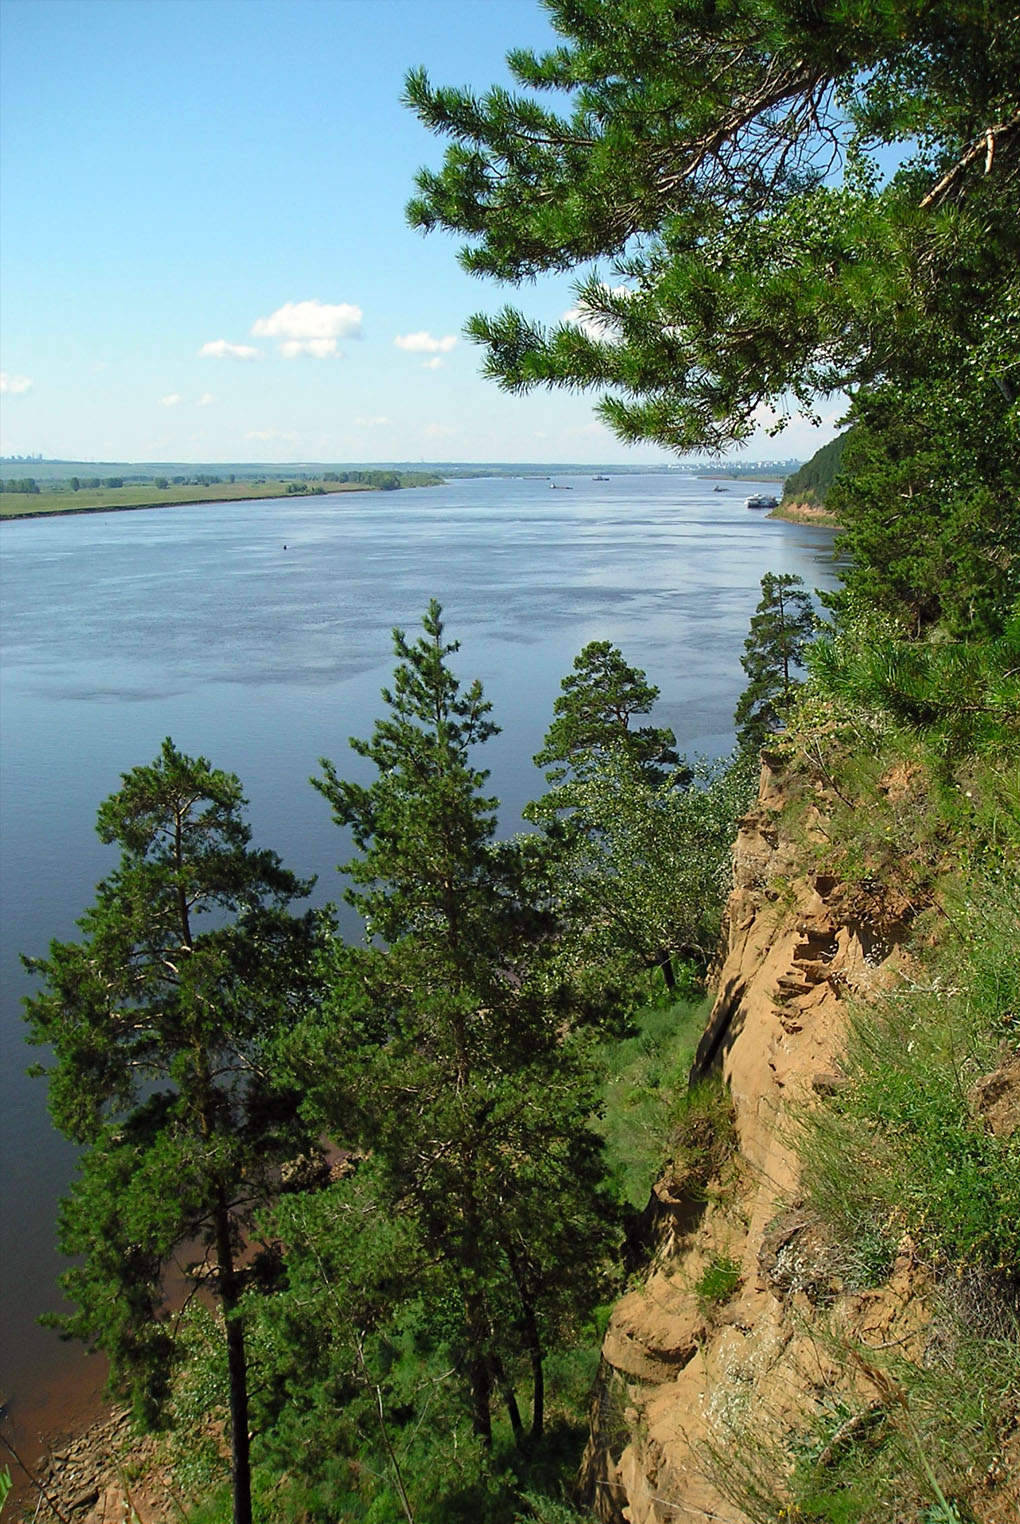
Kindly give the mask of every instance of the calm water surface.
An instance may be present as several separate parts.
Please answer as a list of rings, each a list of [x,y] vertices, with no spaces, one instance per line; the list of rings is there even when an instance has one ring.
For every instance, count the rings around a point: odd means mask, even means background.
[[[798,573],[811,588],[834,586],[830,532],[767,520],[743,508],[745,489],[680,477],[557,478],[573,489],[553,492],[545,479],[455,482],[435,489],[293,500],[289,499],[20,521],[0,529],[3,658],[0,694],[0,925],[3,961],[0,1081],[0,1395],[21,1438],[54,1425],[60,1394],[100,1379],[78,1350],[35,1326],[39,1313],[58,1307],[55,1208],[73,1173],[73,1151],[48,1125],[44,1083],[24,1077],[34,1054],[22,1044],[20,999],[30,987],[17,954],[45,952],[50,937],[70,938],[98,880],[116,860],[93,833],[95,810],[128,768],[154,759],[164,736],[242,777],[257,845],[272,846],[299,875],[319,874],[318,899],[339,897],[334,865],[347,854],[324,801],[306,782],[321,755],[333,757],[354,778],[365,765],[348,750],[347,739],[370,734],[393,663],[390,633],[395,623],[413,633],[431,595],[443,602],[448,634],[462,643],[457,670],[464,680],[481,677],[503,732],[483,752],[508,831],[543,784],[530,759],[541,743],[561,680],[587,641],[609,639],[662,690],[654,720],[674,727],[682,751],[724,754],[732,745],[731,715],[744,681],[738,658],[765,571]]]

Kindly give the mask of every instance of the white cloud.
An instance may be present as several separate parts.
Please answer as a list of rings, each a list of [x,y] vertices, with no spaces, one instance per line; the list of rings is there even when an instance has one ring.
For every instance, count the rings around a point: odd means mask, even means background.
[[[340,353],[335,339],[327,338],[314,338],[310,339],[290,339],[282,341],[278,346],[281,354],[288,358],[296,358],[304,353],[320,359],[338,357]]]
[[[255,347],[239,344],[234,344],[223,338],[203,344],[197,352],[200,357],[223,358],[231,358],[243,360],[253,360],[260,357],[260,351]]]
[[[353,419],[354,426],[373,427],[387,425],[392,421],[388,417],[384,416],[360,416]]]
[[[215,402],[215,398],[212,393],[206,392],[198,400],[198,406],[203,407],[213,404]]]
[[[277,439],[287,441],[293,441],[297,439],[297,434],[293,431],[279,431],[271,429],[253,430],[245,432],[244,438],[248,440],[265,440]]]
[[[182,399],[180,394],[173,393],[163,396],[160,400],[163,407],[173,407],[179,404]]]
[[[301,302],[287,302],[270,315],[256,320],[251,331],[253,335],[277,340],[281,353],[290,359],[302,354],[325,358],[339,355],[337,340],[342,337],[360,338],[362,334],[362,310],[354,304],[325,304],[313,299]]]
[[[423,432],[425,437],[438,439],[451,437],[455,435],[457,431],[451,426],[439,423],[431,423],[424,428]]]
[[[5,372],[0,372],[0,394],[21,395],[28,391],[33,385],[32,379],[22,375],[10,375]]]
[[[453,349],[458,341],[456,335],[447,335],[441,338],[434,338],[427,330],[398,336],[394,339],[395,346],[407,352],[436,354],[447,353]]]
[[[443,368],[445,362],[437,356],[421,363],[421,368],[432,370]]]

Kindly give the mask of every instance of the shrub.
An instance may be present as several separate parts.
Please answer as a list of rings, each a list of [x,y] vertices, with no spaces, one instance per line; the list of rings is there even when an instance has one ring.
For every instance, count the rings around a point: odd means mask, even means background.
[[[714,1257],[704,1271],[695,1286],[695,1292],[699,1305],[703,1312],[728,1300],[740,1283],[740,1268],[737,1262],[726,1255]]]

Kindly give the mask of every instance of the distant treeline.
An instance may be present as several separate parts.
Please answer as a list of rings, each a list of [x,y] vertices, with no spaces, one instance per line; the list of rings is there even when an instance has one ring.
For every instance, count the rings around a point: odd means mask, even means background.
[[[330,471],[322,473],[321,481],[327,484],[347,484],[362,485],[382,490],[395,490],[405,487],[414,487],[440,485],[443,479],[434,473],[418,471],[407,472],[391,470],[375,469],[371,470]]]
[[[400,488],[439,485],[443,478],[431,472],[370,469],[363,470],[327,471],[323,473],[269,473],[254,475],[232,473],[226,476],[207,473],[152,475],[137,473],[104,477],[71,475],[62,481],[49,481],[44,485],[47,492],[64,490],[76,493],[82,490],[119,489],[129,485],[151,485],[160,490],[181,487],[209,486],[250,482],[256,486],[271,479],[288,481],[287,492],[323,492],[331,485],[357,485],[380,490],[396,490]],[[0,479],[0,492],[38,495],[43,489],[34,477]]]

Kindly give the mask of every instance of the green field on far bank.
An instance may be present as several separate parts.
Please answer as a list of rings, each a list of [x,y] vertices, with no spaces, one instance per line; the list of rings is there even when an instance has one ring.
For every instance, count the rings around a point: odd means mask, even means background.
[[[379,472],[342,473],[321,477],[265,477],[228,480],[203,478],[161,483],[155,479],[94,484],[79,480],[77,488],[70,482],[39,482],[32,491],[6,483],[0,494],[0,517],[7,519],[56,514],[97,512],[293,496],[316,496],[376,490],[395,490],[406,487],[438,485],[441,478],[425,473]]]
[[[267,480],[263,482],[243,482],[185,486],[160,489],[151,484],[134,484],[116,488],[82,488],[76,492],[69,489],[40,489],[39,494],[0,493],[0,517],[11,518],[68,513],[82,513],[253,499],[294,495],[315,495],[314,487],[297,494],[287,492],[295,483],[281,480]],[[331,493],[373,490],[363,484],[331,484],[319,490]]]

